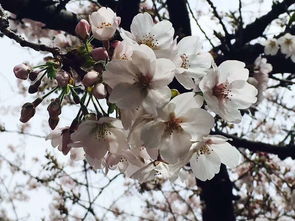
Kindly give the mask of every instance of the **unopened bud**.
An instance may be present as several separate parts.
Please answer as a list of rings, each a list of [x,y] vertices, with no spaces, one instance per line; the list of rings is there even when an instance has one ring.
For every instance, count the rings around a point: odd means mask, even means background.
[[[26,103],[22,106],[20,120],[22,123],[26,123],[27,122],[34,116],[35,112],[35,107],[33,103],[28,103],[30,102]]]
[[[59,87],[64,87],[68,84],[70,80],[70,76],[66,71],[60,70],[57,74],[56,79]]]
[[[24,64],[18,64],[20,65],[16,65],[13,69],[13,71],[16,77],[20,79],[25,80],[27,79],[31,69],[28,65]]]
[[[75,31],[77,35],[81,38],[85,40],[89,35],[91,28],[90,24],[84,19],[80,20],[78,24],[76,26]]]
[[[99,83],[95,85],[92,91],[93,95],[98,99],[104,99],[107,95],[107,91],[105,85],[101,83]]]
[[[71,138],[71,134],[69,129],[64,129],[62,132],[62,146],[61,150],[64,155],[68,155],[66,154],[70,151],[71,147],[72,146],[67,145],[69,144],[72,142]]]
[[[49,114],[50,118],[58,118],[58,114],[59,115],[61,114],[61,110],[60,99],[58,99],[58,98],[54,100],[49,104],[47,109]]]
[[[37,80],[35,83],[29,86],[28,91],[30,94],[36,93],[37,92],[39,87],[41,83],[41,80]]]
[[[97,61],[102,60],[106,60],[108,58],[108,54],[107,50],[103,47],[98,47],[100,48],[96,48],[92,50],[91,55],[93,59]]]
[[[99,79],[99,75],[98,73],[94,71],[91,71],[87,73],[84,77],[82,81],[82,83],[83,83],[85,87],[89,87],[95,84]]]
[[[33,71],[29,73],[29,78],[31,81],[35,81],[37,79],[39,72]]]
[[[50,117],[48,121],[49,125],[52,130],[54,130],[57,125],[59,121],[59,117],[50,118],[52,117]]]

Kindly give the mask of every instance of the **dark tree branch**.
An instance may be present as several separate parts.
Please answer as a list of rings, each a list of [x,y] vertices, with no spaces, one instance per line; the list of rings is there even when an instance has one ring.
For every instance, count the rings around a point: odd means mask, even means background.
[[[281,146],[275,145],[259,142],[252,141],[237,137],[238,136],[231,135],[221,132],[215,132],[215,134],[219,134],[227,137],[232,139],[232,140],[228,142],[230,143],[238,148],[242,148],[247,149],[254,152],[263,152],[277,155],[279,158],[283,160],[289,157],[290,157],[295,160],[295,145],[293,144],[285,146]]]
[[[54,55],[58,55],[59,53],[59,49],[57,48],[52,48],[47,46],[43,44],[37,44],[30,42],[27,41],[23,38],[12,31],[8,29],[9,25],[9,24],[8,20],[4,17],[3,12],[0,8],[0,31],[9,38],[13,39],[23,47],[28,47],[33,49],[37,51],[46,51],[51,53]]]
[[[118,8],[117,13],[121,18],[121,22],[120,26],[126,30],[130,30],[130,26],[134,16],[139,13],[139,8],[140,0],[120,0],[118,4]]]
[[[75,14],[62,9],[61,11],[57,5],[53,4],[53,1],[49,0],[0,0],[0,3],[5,10],[9,11],[14,14],[16,14],[19,19],[26,18],[42,22],[46,24],[46,28],[57,30],[62,30],[71,34],[75,35],[75,27],[79,20]]]
[[[167,0],[167,3],[170,20],[172,23],[175,30],[175,35],[178,36],[179,36],[179,40],[182,38],[191,34],[190,20],[188,10],[186,6],[186,0],[176,0],[178,1],[172,0]]]
[[[202,207],[202,215],[203,221],[218,221],[216,220],[225,221],[235,221],[234,209],[232,202],[234,199],[233,192],[232,194],[233,185],[229,178],[229,176],[226,167],[223,165],[221,165],[220,172],[214,176],[215,177],[211,180],[203,182],[204,181],[197,180],[197,184],[201,189],[201,193],[200,195],[201,201],[206,205]]]
[[[288,7],[294,4],[294,0],[285,0],[280,3],[274,3],[272,7],[272,10],[265,15],[257,19],[252,23],[246,26],[245,29],[241,30],[237,34],[236,40],[237,40],[234,46],[239,48],[246,43],[252,40],[257,38],[262,35],[266,27],[275,19],[281,14],[287,11]]]

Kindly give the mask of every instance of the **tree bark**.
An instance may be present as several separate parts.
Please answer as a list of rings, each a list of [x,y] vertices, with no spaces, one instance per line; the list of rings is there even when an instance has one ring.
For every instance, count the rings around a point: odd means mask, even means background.
[[[202,215],[203,221],[235,221],[235,218],[233,204],[233,198],[234,198],[232,193],[233,185],[229,178],[227,170],[225,166],[221,164],[220,172],[211,180],[203,182],[204,181],[197,180],[197,184],[201,189],[201,193],[200,197],[203,204],[202,207]]]

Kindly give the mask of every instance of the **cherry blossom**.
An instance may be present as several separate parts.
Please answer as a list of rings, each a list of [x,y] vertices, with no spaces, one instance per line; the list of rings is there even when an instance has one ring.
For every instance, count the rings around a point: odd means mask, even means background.
[[[292,35],[288,33],[286,33],[286,34],[278,39],[278,42],[281,48],[281,52],[287,56],[285,57],[291,57],[292,61],[295,62],[295,36]]]
[[[162,159],[170,163],[175,163],[183,158],[183,157],[190,149],[193,140],[197,140],[198,138],[208,134],[214,123],[213,117],[206,111],[200,108],[203,103],[202,97],[198,95],[195,97],[193,92],[188,92],[177,96],[170,101],[163,109],[159,110],[158,117],[155,119],[145,124],[142,129],[141,138],[144,144],[148,148],[158,148]]]
[[[177,67],[175,76],[178,81],[187,89],[191,89],[196,87],[196,82],[198,83],[200,78],[203,77],[211,66],[213,59],[209,52],[201,52],[202,46],[201,40],[196,36],[187,36],[180,40],[177,46],[178,50],[177,55],[175,59],[176,67]]]
[[[104,41],[108,40],[113,37],[114,34],[120,23],[120,17],[117,17],[115,12],[113,12],[113,10],[109,8],[102,7],[97,11],[92,13],[89,17],[89,19],[92,31],[93,36],[98,40]]]
[[[231,168],[235,167],[240,163],[241,155],[238,150],[227,142],[228,139],[225,137],[216,135],[212,136],[203,137],[202,141],[197,144],[195,148],[195,152],[190,160],[190,164],[193,172],[196,177],[197,178],[203,181],[212,179],[216,173],[217,174],[220,170],[220,164],[222,163]]]
[[[146,109],[153,112],[154,109],[163,105],[169,101],[171,94],[169,87],[167,86],[172,80],[174,76],[174,71],[175,67],[172,61],[162,58],[157,60],[153,51],[145,45],[141,45],[133,49],[132,60],[114,60],[108,63],[106,67],[106,70],[103,74],[103,79],[105,83],[109,85],[112,89],[109,99],[109,101],[116,104],[119,108],[128,109],[136,108],[141,105]]]
[[[210,109],[217,114],[227,121],[232,122],[239,122],[242,117],[240,113],[239,109],[244,109],[249,108],[252,104],[256,102],[257,89],[252,85],[247,82],[249,74],[249,71],[245,68],[245,64],[242,62],[233,60],[229,60],[222,63],[216,68],[212,69],[208,74],[204,76],[199,85],[200,88],[203,93],[205,101]]]
[[[168,58],[170,56],[169,52],[175,43],[173,40],[174,30],[170,21],[164,20],[155,24],[152,19],[151,15],[145,12],[137,15],[133,18],[130,29],[131,33],[122,29],[120,33],[122,38],[134,44],[144,44],[148,46],[155,51],[157,57],[164,57]]]
[[[76,147],[83,147],[86,154],[86,159],[89,160],[89,164],[93,166],[98,168],[98,166],[101,162],[105,156],[108,151],[115,153],[119,153],[121,149],[126,149],[128,145],[126,141],[126,137],[122,130],[122,125],[120,121],[114,118],[107,117],[103,117],[98,120],[86,120],[81,123],[78,128],[71,136],[72,142],[69,146]]]
[[[63,128],[58,128],[51,132],[46,138],[46,140],[50,139],[51,141],[51,145],[54,147],[58,147],[58,150],[62,152],[65,156],[71,149],[71,146],[68,145],[72,142],[71,139],[70,134],[69,127],[65,127]]]
[[[264,53],[267,55],[276,55],[279,49],[279,45],[277,40],[275,39],[270,39],[266,40],[265,44]]]

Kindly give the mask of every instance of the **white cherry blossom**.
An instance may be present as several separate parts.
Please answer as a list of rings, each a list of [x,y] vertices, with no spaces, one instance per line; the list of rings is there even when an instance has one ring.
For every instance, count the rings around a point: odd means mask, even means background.
[[[245,68],[245,64],[242,62],[233,60],[229,60],[222,63],[216,68],[212,69],[208,74],[204,76],[199,85],[200,88],[203,93],[204,98],[209,108],[214,112],[227,121],[236,123],[240,122],[242,117],[239,109],[245,109],[249,107],[256,102],[257,89],[252,85],[247,82],[249,74],[249,70]]]
[[[277,40],[275,39],[268,39],[268,41],[267,39],[265,43],[264,46],[265,44],[264,53],[267,55],[276,55],[279,49],[279,45]]]
[[[193,140],[197,140],[198,138],[208,134],[214,123],[213,117],[206,111],[200,108],[203,103],[202,97],[198,95],[195,97],[193,92],[187,92],[189,93],[184,93],[173,98],[164,108],[160,110],[157,119],[151,121],[145,124],[142,129],[141,138],[144,144],[148,148],[155,148],[159,149],[160,155],[163,160],[169,163],[175,163],[183,158],[190,148]]]
[[[92,31],[93,36],[98,40],[99,40],[103,41],[108,40],[113,37],[114,34],[120,23],[120,17],[117,17],[115,12],[112,9],[104,7],[102,7],[97,11],[92,13],[89,17],[89,19]]]
[[[109,85],[112,89],[109,99],[109,101],[116,104],[120,108],[127,109],[131,109],[143,106],[146,110],[150,110],[152,112],[158,107],[162,106],[169,101],[171,94],[169,87],[167,85],[173,80],[175,67],[172,61],[162,58],[157,60],[153,51],[145,45],[142,45],[134,48],[131,60],[114,60],[108,63],[106,67],[106,70],[103,74],[103,79],[105,83]]]
[[[207,52],[202,52],[202,44],[200,39],[196,36],[187,36],[180,40],[177,46],[178,50],[177,55],[175,59],[176,67],[176,73],[175,78],[187,89],[192,89],[196,87],[196,83],[198,83],[200,78],[203,77],[211,66],[213,61],[211,54]]]
[[[281,48],[281,52],[287,56],[285,57],[291,57],[292,61],[295,62],[295,36],[288,33],[286,33],[286,34],[278,39],[278,42]]]
[[[123,149],[129,148],[127,142],[125,135],[122,130],[122,125],[120,121],[114,118],[107,117],[103,117],[98,120],[86,120],[81,123],[76,131],[71,136],[73,143],[69,144],[73,147],[83,147],[86,154],[86,158],[91,166],[95,168],[99,168],[105,156],[108,151],[112,153],[119,153]]]
[[[122,29],[120,33],[122,38],[134,44],[144,44],[148,46],[155,51],[157,57],[164,57],[168,58],[170,55],[171,49],[175,47],[175,43],[173,40],[174,30],[170,21],[164,20],[155,24],[150,14],[145,12],[139,14],[134,17],[130,27],[131,33]]]
[[[208,136],[203,138],[201,142],[199,142],[195,148],[195,152],[192,156],[190,163],[193,172],[196,177],[197,178],[203,181],[212,179],[215,174],[219,173],[221,162],[230,168],[236,167],[240,163],[241,155],[238,150],[227,142],[228,139],[225,137],[216,135],[214,136]]]

